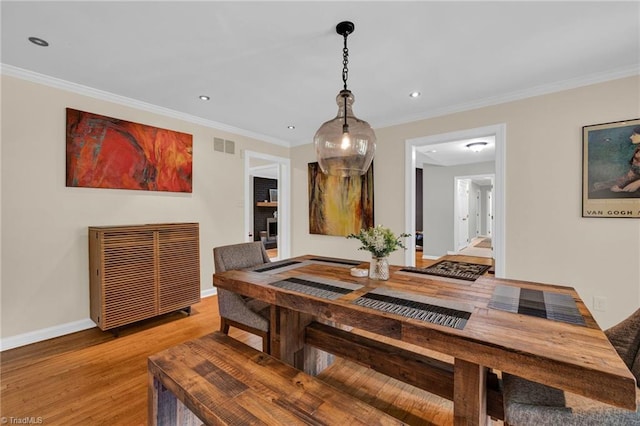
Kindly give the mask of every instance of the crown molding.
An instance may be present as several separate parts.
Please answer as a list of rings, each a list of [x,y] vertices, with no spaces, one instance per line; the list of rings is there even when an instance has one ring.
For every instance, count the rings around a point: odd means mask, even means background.
[[[527,89],[512,92],[502,95],[480,99],[473,101],[429,110],[406,118],[398,121],[393,121],[377,123],[376,128],[378,129],[442,116],[496,105],[563,91],[605,82],[633,76],[640,75],[640,66],[636,65],[630,66],[604,72],[592,74],[580,77],[537,86]]]
[[[310,142],[304,141],[290,142],[198,117],[97,89],[5,64],[0,64],[0,70],[1,74],[68,91],[105,101],[119,104],[200,125],[205,127],[240,135],[288,148],[305,145]],[[617,69],[553,83],[541,85],[527,89],[459,104],[432,109],[407,117],[401,120],[378,122],[375,127],[377,129],[399,125],[491,106],[572,89],[613,80],[640,75],[640,66],[634,65]]]
[[[0,69],[1,74],[68,91],[89,97],[130,107],[137,109],[146,111],[210,128],[244,136],[279,146],[290,147],[290,143],[279,139],[209,120],[137,100],[75,83],[38,73],[2,63]]]

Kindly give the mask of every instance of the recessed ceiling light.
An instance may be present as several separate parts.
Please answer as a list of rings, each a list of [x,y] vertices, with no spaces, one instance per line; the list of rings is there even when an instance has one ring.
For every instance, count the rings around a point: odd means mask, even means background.
[[[417,98],[421,96],[421,93],[418,91],[414,91],[409,94],[409,96],[412,98]]]
[[[36,37],[29,37],[28,40],[33,43],[37,45],[42,47],[46,47],[50,45],[49,44],[46,40]]]
[[[206,95],[200,95],[199,98],[201,100],[206,101],[210,100],[210,97]]]
[[[286,127],[289,128],[287,129],[294,130],[295,128],[295,126],[294,125],[290,125]]]
[[[479,152],[483,150],[486,146],[489,143],[485,142],[474,142],[466,145],[467,148],[475,152]]]

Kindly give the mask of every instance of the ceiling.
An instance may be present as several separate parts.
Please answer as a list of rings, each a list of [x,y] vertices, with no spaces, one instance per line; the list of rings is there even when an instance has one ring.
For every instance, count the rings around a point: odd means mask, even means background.
[[[48,1],[40,2],[1,1],[2,73],[64,84],[99,97],[136,101],[134,105],[286,146],[310,144],[319,125],[336,115],[335,97],[342,86],[342,38],[335,33],[335,25],[344,19],[355,22],[355,32],[349,36],[349,87],[355,95],[354,113],[378,128],[640,73],[640,2],[418,2],[268,2],[147,2]],[[41,47],[28,42],[30,35],[47,40],[50,46]],[[411,91],[421,91],[422,97],[409,98]],[[211,96],[209,101],[199,100],[199,95]]]
[[[416,164],[428,164],[445,167],[466,164],[495,161],[495,135],[485,137],[468,139],[418,146],[416,148]],[[477,153],[466,146],[474,143],[486,143],[483,149]]]

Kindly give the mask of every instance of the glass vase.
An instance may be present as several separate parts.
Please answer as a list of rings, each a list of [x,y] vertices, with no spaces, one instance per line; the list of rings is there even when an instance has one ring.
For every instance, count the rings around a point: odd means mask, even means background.
[[[369,278],[379,280],[389,280],[389,266],[388,257],[377,257],[373,256],[370,263],[369,274]]]

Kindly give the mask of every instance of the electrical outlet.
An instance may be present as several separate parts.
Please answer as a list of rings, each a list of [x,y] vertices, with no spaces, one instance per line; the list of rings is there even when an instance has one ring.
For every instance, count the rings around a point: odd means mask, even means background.
[[[594,296],[593,299],[593,309],[597,311],[606,311],[607,309],[607,300],[605,297],[599,296]]]

